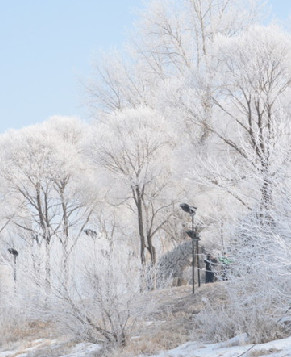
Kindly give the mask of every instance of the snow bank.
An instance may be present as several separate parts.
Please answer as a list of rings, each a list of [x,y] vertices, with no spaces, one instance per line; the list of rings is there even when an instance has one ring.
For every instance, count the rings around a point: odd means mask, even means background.
[[[180,346],[172,350],[168,351],[164,351],[157,355],[151,357],[193,357],[195,352],[195,357],[237,357],[243,354],[246,357],[253,355],[268,355],[268,357],[291,357],[291,337],[284,339],[276,340],[265,344],[261,344],[255,345],[250,344],[242,346],[241,345],[233,346],[234,341],[240,342],[242,341],[241,337],[244,335],[240,335],[240,338],[232,339],[224,343],[212,344],[202,344],[190,342]],[[142,357],[142,355],[138,356]]]
[[[31,357],[39,354],[36,353],[41,353],[41,357],[45,355],[48,357],[50,356],[52,350],[57,351],[63,348],[64,344],[57,340],[42,339],[38,339],[27,343],[20,346],[16,349],[13,350],[0,352],[0,357]],[[60,354],[57,356],[64,357],[92,357],[102,348],[101,345],[94,344],[88,343],[81,343],[74,346],[68,354]],[[56,355],[55,353],[52,355]]]
[[[291,357],[291,337],[284,339],[277,340],[264,344],[259,344],[255,345],[251,344],[234,346],[233,343],[242,343],[245,337],[244,335],[240,335],[235,338],[222,343],[214,344],[205,344],[194,342],[190,342],[168,351],[164,351],[157,355],[151,356],[152,357],[225,357],[237,357],[241,355],[245,357],[256,356],[281,357]],[[61,346],[57,340],[39,340],[41,339],[30,342],[27,346],[19,347],[15,350],[0,352],[0,357],[10,357],[14,356],[21,357],[27,357],[34,356],[39,350],[44,351],[45,346],[51,349],[56,349]],[[101,346],[96,344],[84,343],[80,343],[73,347],[68,354],[58,355],[61,357],[93,357],[95,353],[101,350]],[[49,352],[46,357],[49,357]],[[143,355],[138,356],[142,357]]]
[[[100,345],[87,343],[80,343],[74,347],[70,354],[64,355],[60,357],[87,357],[94,353],[98,351],[102,348]]]

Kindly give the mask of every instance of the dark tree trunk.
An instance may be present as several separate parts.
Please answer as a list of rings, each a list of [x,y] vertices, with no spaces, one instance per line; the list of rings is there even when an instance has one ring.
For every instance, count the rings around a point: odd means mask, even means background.
[[[139,186],[136,186],[135,189],[134,194],[135,202],[137,207],[138,215],[138,225],[140,241],[140,253],[141,263],[144,265],[146,263],[145,258],[145,241],[143,223],[143,218],[142,199],[142,194],[141,194]]]
[[[154,265],[156,264],[156,250],[154,246],[152,244],[152,236],[150,232],[147,236],[147,249],[150,255],[151,259],[151,264]]]

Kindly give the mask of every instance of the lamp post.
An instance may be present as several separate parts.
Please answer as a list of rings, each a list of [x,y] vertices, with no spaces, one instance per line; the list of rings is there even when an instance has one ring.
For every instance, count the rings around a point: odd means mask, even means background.
[[[13,248],[9,248],[8,251],[9,253],[13,255],[14,261],[14,291],[16,294],[16,279],[17,281],[16,272],[16,264],[18,255],[18,251]]]
[[[192,257],[193,261],[192,262],[192,291],[194,295],[194,290],[195,278],[194,274],[195,268],[195,257],[197,262],[198,283],[199,288],[200,286],[200,271],[198,255],[198,242],[200,239],[196,229],[195,231],[194,228],[194,217],[196,213],[197,209],[197,207],[191,206],[185,203],[184,203],[180,205],[181,209],[186,212],[191,216],[192,224],[191,230],[185,232],[192,240]],[[195,243],[196,245],[196,257],[195,254]]]

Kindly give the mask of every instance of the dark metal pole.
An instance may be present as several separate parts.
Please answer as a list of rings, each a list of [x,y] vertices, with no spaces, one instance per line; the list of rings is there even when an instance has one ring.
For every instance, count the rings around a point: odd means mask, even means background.
[[[198,286],[200,287],[201,282],[200,281],[200,274],[199,253],[199,248],[198,243],[199,237],[196,230],[195,232],[194,229],[194,216],[197,210],[197,207],[193,206],[189,206],[188,204],[184,203],[180,205],[181,209],[189,214],[190,214],[192,221],[192,230],[190,231],[186,231],[187,235],[192,239],[192,279],[193,293],[194,295],[195,277],[195,260],[196,260],[198,279]],[[196,256],[195,253],[195,244],[194,240],[196,240]]]
[[[223,222],[221,222],[220,233],[221,234],[222,248],[223,254],[225,251],[224,245],[223,232]]]
[[[194,290],[195,278],[194,274],[195,268],[195,258],[194,243],[194,239],[192,239],[192,291],[194,295]]]
[[[17,275],[16,270],[16,258],[17,258],[15,254],[14,257],[14,291],[16,294],[16,283],[17,277],[16,273]]]
[[[192,291],[194,295],[195,276],[194,274],[195,270],[195,252],[194,239],[192,239],[192,286],[193,284]],[[191,215],[192,219],[192,230],[194,233],[194,214]]]
[[[17,272],[16,268],[17,266],[16,262],[17,264],[18,251],[12,247],[8,249],[8,251],[12,256],[13,254],[13,273],[14,287],[14,291],[16,294],[16,288]]]
[[[202,286],[201,285],[200,272],[199,254],[199,247],[198,238],[196,241],[196,252],[197,262],[197,266],[198,282],[198,287]]]

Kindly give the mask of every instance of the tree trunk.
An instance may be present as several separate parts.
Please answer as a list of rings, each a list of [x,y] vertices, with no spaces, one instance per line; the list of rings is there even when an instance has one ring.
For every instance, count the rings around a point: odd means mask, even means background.
[[[267,160],[262,161],[262,168],[261,173],[263,178],[263,182],[261,187],[260,210],[261,223],[265,224],[267,223],[271,223],[272,219],[270,215],[270,211],[272,207],[272,182],[270,179],[270,172],[268,162],[266,163]]]
[[[68,244],[68,240],[66,236],[65,235],[64,240],[62,243],[63,247],[63,283],[65,294],[68,294],[69,278],[69,261]]]
[[[141,194],[140,191],[139,186],[136,186],[135,188],[136,194],[136,198],[135,200],[138,212],[138,223],[140,242],[140,253],[141,263],[144,265],[146,263],[145,256],[145,240],[144,236],[143,219],[142,200]]]
[[[151,260],[151,264],[154,266],[156,263],[156,250],[154,246],[152,244],[152,238],[151,234],[148,234],[147,237],[147,249],[150,254]]]
[[[50,255],[50,240],[48,239],[45,240],[46,250],[46,254],[45,271],[45,284],[46,292],[49,293],[50,293],[51,287],[51,272]]]
[[[62,241],[61,241],[63,248],[63,283],[65,294],[68,294],[69,278],[69,268],[68,264],[69,256],[68,248],[69,238],[69,220],[67,207],[64,194],[65,187],[66,183],[62,183],[61,187],[60,188],[60,195],[62,204],[63,216],[63,232],[64,236]]]
[[[263,184],[261,188],[261,211],[266,211],[270,209],[272,204],[272,185],[269,179],[268,178],[264,178]]]

